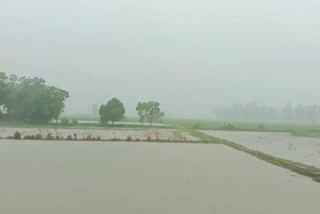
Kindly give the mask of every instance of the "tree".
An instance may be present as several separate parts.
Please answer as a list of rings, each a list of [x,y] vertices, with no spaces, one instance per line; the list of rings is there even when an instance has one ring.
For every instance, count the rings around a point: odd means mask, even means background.
[[[136,108],[137,111],[139,116],[139,120],[142,124],[143,123],[146,121],[150,123],[151,126],[153,122],[158,120],[164,117],[164,113],[160,111],[160,103],[152,101],[149,102],[139,102]]]
[[[69,93],[67,91],[51,86],[46,85],[45,80],[40,78],[34,77],[35,78],[20,77],[20,78],[14,75],[7,77],[4,73],[0,73],[0,84],[1,89],[5,87],[5,97],[1,100],[1,104],[3,104],[6,112],[13,116],[15,119],[33,123],[45,123],[49,122],[53,119],[57,120],[60,114],[63,110],[65,106],[65,100],[69,97]],[[1,98],[4,96],[0,93]]]
[[[7,86],[6,82],[8,77],[7,77],[5,73],[1,72],[0,73],[0,105],[2,105],[6,103],[7,97]]]
[[[125,110],[124,106],[122,102],[116,98],[112,98],[106,105],[101,105],[100,109],[99,110],[100,117],[100,121],[101,123],[105,123],[107,124],[110,120],[114,125],[114,122],[120,121],[124,119]]]

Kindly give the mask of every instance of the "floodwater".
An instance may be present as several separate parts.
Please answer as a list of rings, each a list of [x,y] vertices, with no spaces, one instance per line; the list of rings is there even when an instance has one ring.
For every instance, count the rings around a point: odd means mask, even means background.
[[[167,140],[176,141],[189,141],[200,140],[192,136],[188,133],[171,129],[158,129],[148,128],[144,129],[124,128],[111,128],[107,129],[103,128],[96,127],[92,128],[37,128],[0,128],[0,137],[5,138],[13,136],[16,131],[21,132],[22,138],[27,135],[35,135],[40,134],[44,138],[49,134],[54,137],[57,136],[67,138],[69,135],[73,137],[75,133],[78,139],[85,138],[89,136],[94,137],[99,137],[104,140],[115,139],[115,138],[123,140],[127,139],[129,137],[136,139],[145,140],[149,137],[154,140],[155,139]]]
[[[250,149],[266,153],[274,156],[293,161],[313,166],[320,168],[320,138],[313,138],[292,136],[290,133],[268,132],[252,132],[230,131],[202,131],[209,135],[224,139],[229,140],[242,145]]]
[[[122,121],[118,122],[115,122],[116,125],[131,125],[146,126],[150,126],[150,123],[145,123],[135,122],[131,122]],[[83,124],[99,124],[100,122],[101,121],[87,120],[79,120],[78,123]],[[153,126],[168,127],[168,125],[160,123],[154,123],[152,124]]]
[[[107,213],[118,214],[130,213],[137,214],[180,214],[192,214],[199,213],[204,214],[221,213],[254,214],[300,214],[304,213],[315,214],[320,213],[320,185],[308,178],[296,174],[222,145],[204,144],[148,143],[104,142],[72,142],[0,140],[0,213],[9,214],[21,213],[26,214],[54,214],[58,213],[79,214],[103,214]]]

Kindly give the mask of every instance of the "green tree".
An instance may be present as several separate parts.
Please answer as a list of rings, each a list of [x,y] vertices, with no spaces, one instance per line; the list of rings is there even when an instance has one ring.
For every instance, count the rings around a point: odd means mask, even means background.
[[[160,111],[160,103],[152,101],[148,102],[139,102],[136,108],[137,111],[139,116],[139,120],[142,124],[143,123],[146,121],[150,123],[151,126],[155,121],[156,121],[163,118],[164,117],[164,113]]]
[[[60,122],[62,124],[60,125],[66,126],[70,125],[70,120],[68,118],[64,117],[65,118],[62,118]]]
[[[124,106],[122,102],[116,98],[112,98],[106,105],[101,105],[100,109],[99,110],[100,117],[100,121],[101,123],[105,123],[107,124],[110,120],[114,125],[114,122],[120,121],[124,119],[125,110]]]
[[[0,105],[4,105],[6,103],[7,99],[7,85],[6,83],[8,78],[4,72],[0,72]]]
[[[33,123],[47,123],[53,119],[57,120],[60,114],[63,110],[65,106],[65,100],[69,97],[69,93],[67,91],[51,86],[46,85],[45,80],[36,77],[32,78],[21,77],[19,78],[14,75],[5,78],[2,78],[6,75],[1,74],[1,79],[6,79],[1,81],[0,82],[5,83],[6,95],[5,102],[3,102],[5,108],[8,113],[12,114],[14,118],[20,120]]]

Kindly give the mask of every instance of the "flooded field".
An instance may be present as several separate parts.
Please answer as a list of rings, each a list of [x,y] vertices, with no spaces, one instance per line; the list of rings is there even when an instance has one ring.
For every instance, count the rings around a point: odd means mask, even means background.
[[[316,214],[320,212],[320,185],[310,179],[264,162],[255,158],[222,145],[159,143],[149,143],[75,142],[31,141],[0,140],[0,213],[11,214],[17,213],[32,214],[49,214],[64,213],[73,214],[88,213],[103,214],[107,213],[118,214],[128,213],[151,214],[175,213],[192,214],[199,213],[203,214],[222,213],[253,214],[270,214],[274,213],[289,214],[299,214],[303,213]]]
[[[263,152],[274,156],[309,165],[314,166],[320,168],[320,139],[315,138],[299,137],[293,136],[289,133],[257,132],[251,132],[229,131],[202,131],[209,135],[224,139],[229,140],[242,145],[246,147],[254,150]]]
[[[13,136],[16,131],[20,132],[23,138],[26,136],[35,135],[39,134],[44,138],[50,134],[50,136],[55,137],[57,136],[66,139],[69,135],[74,137],[76,133],[77,139],[87,138],[88,136],[96,138],[99,137],[104,140],[117,139],[124,140],[130,137],[134,140],[136,139],[143,140],[149,139],[154,140],[159,139],[163,140],[180,141],[189,141],[198,140],[198,138],[192,137],[189,133],[171,129],[144,129],[116,128],[112,129],[94,128],[79,129],[63,128],[58,129],[48,128],[0,128],[0,137],[5,138]]]

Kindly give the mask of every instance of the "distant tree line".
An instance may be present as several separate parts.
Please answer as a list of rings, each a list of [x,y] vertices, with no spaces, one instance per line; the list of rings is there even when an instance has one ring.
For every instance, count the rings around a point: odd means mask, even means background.
[[[116,122],[123,120],[125,116],[125,108],[123,104],[120,100],[116,98],[113,98],[110,100],[105,104],[101,105],[100,110],[99,108],[100,122],[103,124],[108,124],[110,121],[113,125],[115,121]],[[138,113],[139,117],[139,121],[142,123],[147,122],[151,125],[155,122],[162,122],[163,116],[164,118],[164,113],[160,111],[160,103],[152,101],[148,102],[139,102],[137,105],[136,110]]]
[[[30,78],[25,76],[21,77],[14,75],[7,76],[5,72],[0,72],[0,119],[4,120],[9,119],[17,120],[32,123],[47,123],[53,120],[58,120],[59,116],[65,107],[65,100],[69,97],[69,93],[66,91],[46,84],[45,80],[37,77]]]
[[[58,121],[60,115],[64,109],[66,100],[69,96],[68,92],[53,86],[48,86],[44,79],[36,77],[31,78],[26,76],[20,77],[13,75],[7,76],[5,72],[0,72],[0,120],[12,120],[23,121],[29,123],[48,123],[54,120]],[[125,108],[122,102],[116,98],[112,98],[111,100],[101,106],[99,110],[100,119],[100,123],[105,124],[118,122],[125,118]],[[142,123],[148,122],[151,126],[154,122],[161,122],[164,115],[164,113],[160,111],[160,103],[153,101],[148,102],[139,102],[137,105],[136,110],[139,116],[139,121]],[[60,121],[62,125],[78,125],[76,120],[69,121],[71,120],[64,118]]]
[[[234,105],[222,108],[216,108],[215,113],[216,119],[221,120],[238,121],[261,122],[277,122],[300,123],[309,123],[311,124],[320,123],[320,105],[298,105],[294,106],[288,102],[284,107],[280,108],[260,105],[254,102],[243,104],[234,104]]]

